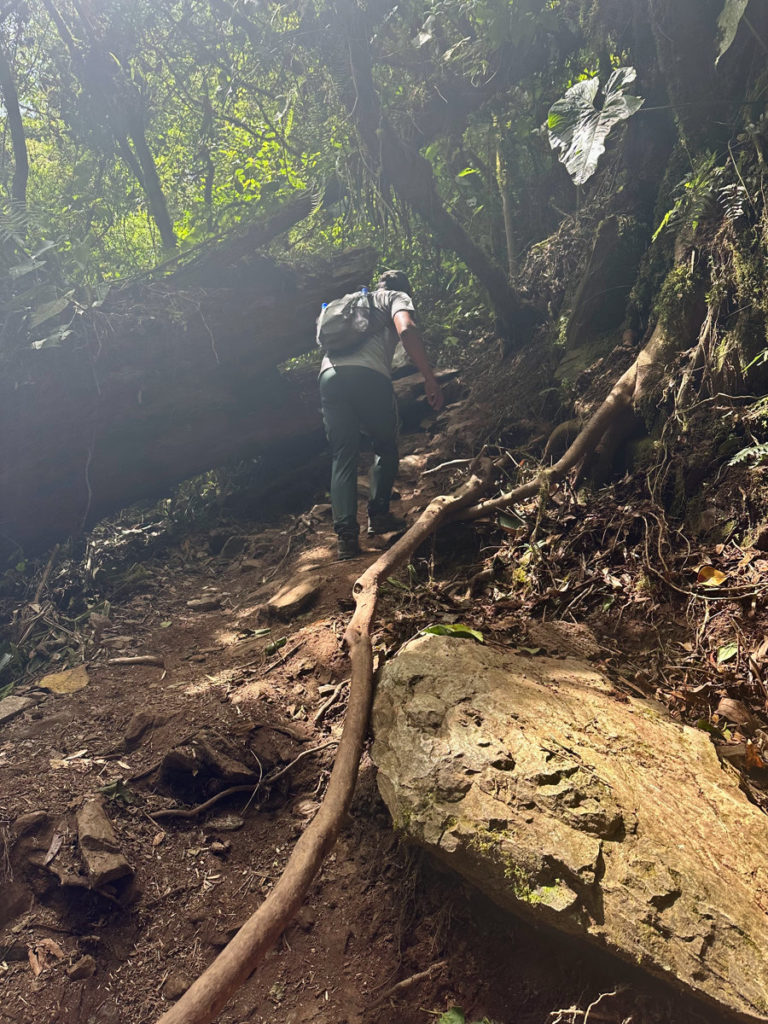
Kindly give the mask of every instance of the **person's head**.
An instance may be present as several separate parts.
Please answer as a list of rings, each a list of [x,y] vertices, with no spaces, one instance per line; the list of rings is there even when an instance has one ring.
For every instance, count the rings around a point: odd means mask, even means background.
[[[398,270],[387,270],[382,273],[376,286],[377,289],[385,289],[404,292],[408,295],[412,297],[412,290],[410,282],[404,271]]]

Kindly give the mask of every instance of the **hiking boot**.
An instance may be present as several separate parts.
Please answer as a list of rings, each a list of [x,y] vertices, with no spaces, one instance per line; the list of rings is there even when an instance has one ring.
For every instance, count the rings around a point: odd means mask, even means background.
[[[338,560],[349,560],[358,557],[361,553],[358,536],[355,534],[351,535],[339,535],[338,540]]]
[[[377,534],[400,533],[404,532],[407,528],[407,523],[405,519],[397,516],[388,511],[382,512],[370,511],[368,517],[368,527],[367,532],[369,536],[373,536]]]

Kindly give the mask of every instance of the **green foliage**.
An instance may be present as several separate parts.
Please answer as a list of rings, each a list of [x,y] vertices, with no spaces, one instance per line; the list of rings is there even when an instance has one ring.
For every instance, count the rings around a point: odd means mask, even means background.
[[[485,641],[482,632],[461,624],[433,624],[421,630],[421,634],[430,634],[434,635],[473,639],[482,645]]]
[[[728,465],[731,467],[745,462],[752,461],[756,464],[761,464],[768,459],[768,442],[763,443],[759,443],[743,448],[729,460]]]
[[[691,170],[676,187],[673,194],[674,203],[664,216],[652,237],[654,242],[665,229],[673,229],[678,233],[685,228],[693,236],[703,220],[724,216],[733,222],[744,215],[748,196],[742,183],[727,180],[725,168],[718,163],[718,156],[714,153],[706,153],[698,157]]]
[[[717,58],[715,63],[717,64],[733,43],[740,23],[746,11],[749,0],[725,0],[724,6],[718,20],[718,27],[720,35]]]
[[[595,77],[580,81],[567,90],[564,96],[553,104],[548,113],[547,126],[550,144],[553,150],[560,150],[559,157],[577,186],[585,183],[595,172],[599,158],[605,152],[605,140],[613,127],[637,112],[644,102],[642,98],[624,94],[624,88],[636,79],[636,70],[631,67],[619,67],[612,72],[605,86],[602,104],[597,106],[599,79]]]
[[[456,1006],[441,1014],[438,1020],[438,1024],[466,1024],[466,1018],[465,1013],[461,1007]],[[472,1022],[472,1024],[493,1024],[486,1016],[481,1020]]]

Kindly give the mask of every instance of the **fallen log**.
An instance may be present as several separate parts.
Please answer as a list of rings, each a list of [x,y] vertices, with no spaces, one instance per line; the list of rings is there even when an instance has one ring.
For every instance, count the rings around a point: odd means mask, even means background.
[[[224,249],[214,287],[187,287],[187,280],[200,278],[199,266],[155,281],[135,282],[116,288],[100,308],[77,308],[72,315],[71,334],[57,346],[6,351],[0,390],[0,430],[4,440],[0,460],[0,554],[19,549],[31,553],[91,525],[105,515],[140,499],[160,497],[179,481],[232,460],[257,457],[278,447],[301,449],[308,434],[323,442],[316,394],[306,395],[276,367],[314,348],[313,322],[322,300],[355,288],[371,277],[374,258],[369,250],[356,250],[334,258],[289,267],[235,245],[231,264]]]

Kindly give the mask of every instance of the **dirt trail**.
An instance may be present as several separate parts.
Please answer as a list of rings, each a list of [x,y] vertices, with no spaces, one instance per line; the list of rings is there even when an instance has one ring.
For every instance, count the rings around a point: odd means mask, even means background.
[[[141,592],[113,606],[109,624],[99,624],[86,687],[70,694],[30,693],[39,703],[0,727],[0,1022],[31,1024],[149,1024],[191,983],[267,893],[322,797],[344,713],[347,665],[341,645],[354,580],[378,553],[372,542],[357,561],[338,563],[327,507],[269,526],[234,524],[218,555],[210,555],[206,537],[190,537],[149,567]],[[226,1024],[248,1021],[258,1024],[374,1024],[393,1020],[421,1024],[452,1005],[462,1005],[471,1019],[543,1024],[550,1013],[614,988],[618,968],[505,919],[456,881],[423,864],[419,853],[400,845],[377,794],[373,767],[365,761],[348,825],[312,889],[309,901],[274,952],[219,1018]],[[91,888],[78,855],[76,812],[86,796],[100,790],[120,850],[135,874]],[[453,458],[455,450],[432,451],[424,434],[406,438],[401,511],[421,509],[440,486],[419,476],[427,464]],[[616,1013],[632,1008],[649,1020],[687,1019],[683,1011],[644,987],[630,987]],[[251,787],[188,819],[161,817],[168,808],[195,807],[231,785]],[[299,609],[269,610],[271,598],[311,581]],[[435,965],[434,972],[402,993],[395,1008],[383,997],[396,983]],[[111,658],[156,654],[163,665],[109,664]]]

